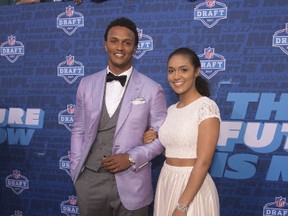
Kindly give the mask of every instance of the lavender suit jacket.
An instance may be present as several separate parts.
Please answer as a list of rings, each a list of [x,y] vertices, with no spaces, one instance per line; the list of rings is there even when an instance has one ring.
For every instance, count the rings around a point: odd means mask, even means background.
[[[158,139],[149,144],[142,144],[143,133],[150,127],[158,131],[166,116],[166,105],[165,96],[161,85],[140,73],[134,69],[131,75],[121,107],[115,133],[112,154],[125,153],[131,154],[136,163],[136,172],[129,168],[115,175],[117,186],[121,201],[126,208],[130,210],[134,210],[149,205],[153,199],[153,194],[151,170],[151,164],[150,160],[164,151],[163,146],[159,143]],[[74,185],[83,168],[84,164],[92,144],[96,137],[100,118],[103,101],[106,82],[106,69],[99,72],[83,78],[80,83],[77,92],[74,122],[71,139],[71,175]]]

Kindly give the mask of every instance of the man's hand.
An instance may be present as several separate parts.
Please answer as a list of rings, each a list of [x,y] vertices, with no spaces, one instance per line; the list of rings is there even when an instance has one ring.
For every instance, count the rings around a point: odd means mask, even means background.
[[[107,156],[103,158],[101,162],[101,166],[106,170],[111,173],[115,173],[120,172],[129,168],[130,166],[129,155],[126,153],[122,153],[124,154],[118,154],[110,156]]]

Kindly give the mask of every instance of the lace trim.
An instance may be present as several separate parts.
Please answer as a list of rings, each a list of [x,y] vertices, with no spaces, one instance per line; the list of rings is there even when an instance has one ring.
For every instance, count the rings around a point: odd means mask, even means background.
[[[203,103],[200,109],[199,110],[199,123],[204,120],[209,118],[216,117],[220,119],[220,112],[218,106],[214,103],[203,102]]]

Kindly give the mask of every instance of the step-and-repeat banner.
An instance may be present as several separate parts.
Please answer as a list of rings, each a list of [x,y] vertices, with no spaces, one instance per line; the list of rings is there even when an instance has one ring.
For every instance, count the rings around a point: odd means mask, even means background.
[[[78,7],[73,1],[24,5],[4,6],[0,8],[0,129],[0,183],[1,189],[0,216],[37,216],[41,215],[52,216],[60,215],[75,216],[79,215],[76,196],[70,176],[70,137],[74,118],[76,89],[81,78],[105,68],[107,63],[107,56],[104,49],[104,32],[107,25],[111,20],[121,16],[129,17],[137,23],[140,39],[138,50],[133,59],[135,68],[162,84],[165,90],[168,107],[178,99],[168,86],[166,79],[166,64],[169,53],[178,47],[185,46],[192,48],[200,56],[202,68],[201,73],[211,84],[212,97],[220,107],[222,119],[221,132],[214,160],[210,172],[217,186],[221,204],[221,216],[253,216],[288,215],[288,154],[288,121],[288,0],[272,0],[253,1],[245,0],[223,1],[203,0],[194,1],[180,0],[111,0],[101,3],[96,3],[86,0]],[[163,158],[158,157],[153,162],[153,181],[156,185]]]

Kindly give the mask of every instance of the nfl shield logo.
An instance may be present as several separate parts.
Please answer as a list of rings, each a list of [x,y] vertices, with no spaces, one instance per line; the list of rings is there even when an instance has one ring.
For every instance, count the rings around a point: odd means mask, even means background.
[[[137,29],[139,41],[142,37],[143,31],[143,29]]]
[[[278,207],[284,207],[286,203],[286,198],[283,198],[281,195],[280,197],[276,197],[275,200],[275,205]]]
[[[70,55],[68,56],[66,56],[66,61],[67,65],[72,66],[70,65],[74,65],[74,56]]]
[[[8,44],[11,46],[15,45],[16,37],[12,35],[10,36],[8,36]]]
[[[67,106],[67,112],[70,114],[74,114],[75,110],[75,105],[70,104],[68,105]]]
[[[74,7],[68,6],[70,7],[66,7],[66,16],[70,17],[73,16],[74,12]]]
[[[15,212],[14,216],[22,216],[22,212],[18,210],[16,211]]]
[[[210,48],[206,48],[204,49],[205,57],[208,59],[210,59],[214,57],[214,48],[212,48],[208,47]]]
[[[209,7],[214,7],[215,5],[215,0],[206,0],[206,6]]]
[[[20,176],[20,171],[16,170],[13,170],[13,176],[15,179],[19,179],[21,175]]]
[[[74,196],[69,196],[69,204],[74,205],[78,204],[77,203],[77,198]]]

